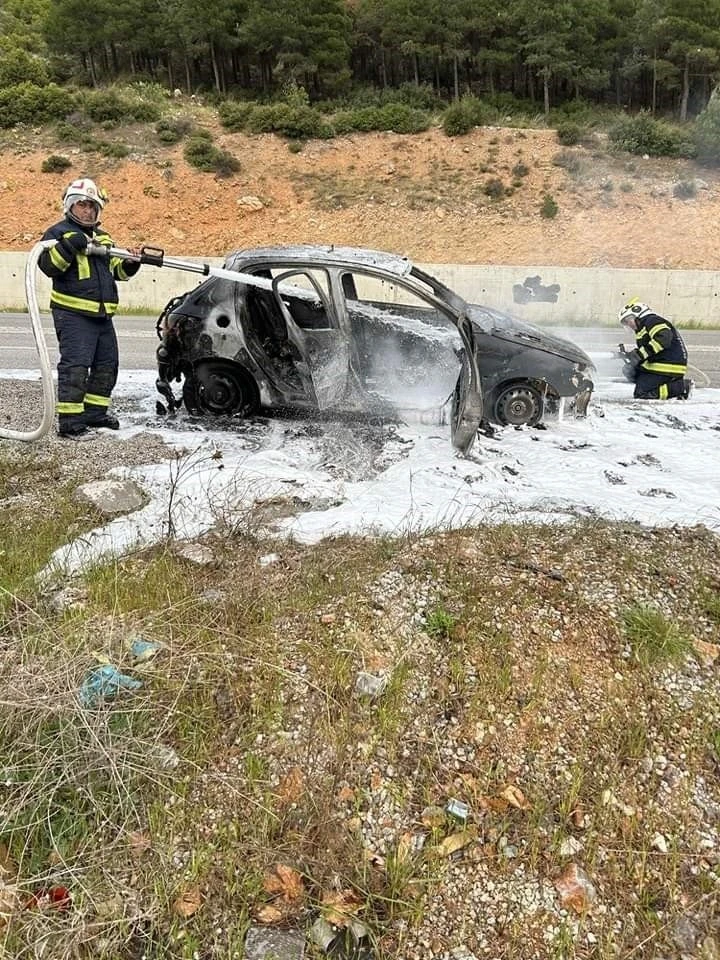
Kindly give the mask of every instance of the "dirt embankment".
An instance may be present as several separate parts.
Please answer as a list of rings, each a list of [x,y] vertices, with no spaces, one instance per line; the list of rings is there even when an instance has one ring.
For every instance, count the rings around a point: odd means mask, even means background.
[[[194,170],[183,159],[182,146],[160,147],[150,127],[122,131],[133,152],[125,161],[109,160],[75,150],[65,151],[74,164],[65,173],[41,173],[42,160],[64,150],[43,135],[9,138],[0,154],[0,250],[26,250],[59,214],[62,189],[73,176],[94,175],[111,194],[103,223],[119,244],[148,243],[177,255],[220,256],[237,247],[296,242],[361,245],[403,253],[421,262],[654,268],[717,269],[720,265],[720,175],[684,161],[613,156],[600,137],[593,146],[561,147],[553,130],[481,128],[453,140],[437,129],[411,136],[377,133],[307,143],[295,154],[284,140],[271,135],[253,137],[225,133],[214,124],[215,142],[241,160],[241,171],[227,180]],[[539,211],[546,193],[558,203],[556,218],[544,219]]]

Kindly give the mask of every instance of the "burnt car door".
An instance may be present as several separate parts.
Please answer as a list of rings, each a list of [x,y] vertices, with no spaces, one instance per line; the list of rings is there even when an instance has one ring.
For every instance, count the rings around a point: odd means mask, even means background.
[[[465,346],[461,360],[461,368],[454,391],[451,412],[451,437],[453,445],[463,453],[469,452],[483,418],[484,409],[483,394],[473,339],[472,326],[468,317],[464,315],[459,318],[459,329],[463,335],[463,341],[470,344],[469,348]]]
[[[387,401],[404,416],[409,409],[419,413],[424,422],[446,422],[448,400],[452,397],[450,408],[452,442],[457,449],[468,452],[484,414],[472,325],[463,310],[442,298],[441,284],[435,290],[430,277],[419,279],[383,275],[357,267],[342,271],[340,279],[343,311],[351,333],[352,363],[358,379],[370,395],[374,394]],[[441,418],[427,421],[426,416]]]
[[[329,278],[323,269],[290,269],[279,273],[273,270],[272,292],[295,356],[295,366],[307,394],[321,410],[341,405],[346,393],[349,373],[349,347],[346,334],[339,329],[336,312],[330,296]]]

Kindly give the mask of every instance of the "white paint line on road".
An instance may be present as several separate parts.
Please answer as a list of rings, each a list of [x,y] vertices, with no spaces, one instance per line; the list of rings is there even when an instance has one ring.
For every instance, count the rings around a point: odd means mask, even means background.
[[[116,322],[116,331],[119,338],[124,339],[158,339],[154,330],[150,331],[141,331],[123,330],[118,328]],[[25,334],[33,335],[29,325],[26,331],[20,327],[0,327],[0,335],[21,336]],[[55,332],[53,327],[43,327],[43,331],[47,337],[55,336]]]

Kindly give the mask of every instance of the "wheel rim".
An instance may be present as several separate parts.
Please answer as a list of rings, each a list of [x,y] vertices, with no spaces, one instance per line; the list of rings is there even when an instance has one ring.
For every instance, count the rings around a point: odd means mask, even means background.
[[[198,369],[197,397],[198,407],[202,410],[217,415],[225,415],[234,413],[243,408],[245,401],[243,386],[236,374],[227,368],[213,368]]]
[[[496,415],[499,422],[508,425],[531,425],[538,422],[542,414],[542,403],[541,398],[537,391],[530,387],[512,387],[502,392],[496,403]]]

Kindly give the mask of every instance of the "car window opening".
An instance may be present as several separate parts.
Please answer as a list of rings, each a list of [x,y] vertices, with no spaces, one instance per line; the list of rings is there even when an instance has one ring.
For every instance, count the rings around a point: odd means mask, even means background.
[[[327,296],[324,291],[329,287],[327,277],[318,271],[311,273],[288,271],[277,276],[272,285],[278,301],[284,306],[293,322],[302,330],[329,330],[335,328],[327,306]],[[285,291],[289,282],[294,286],[315,294],[315,296],[306,296],[298,291],[298,295],[288,295]]]

